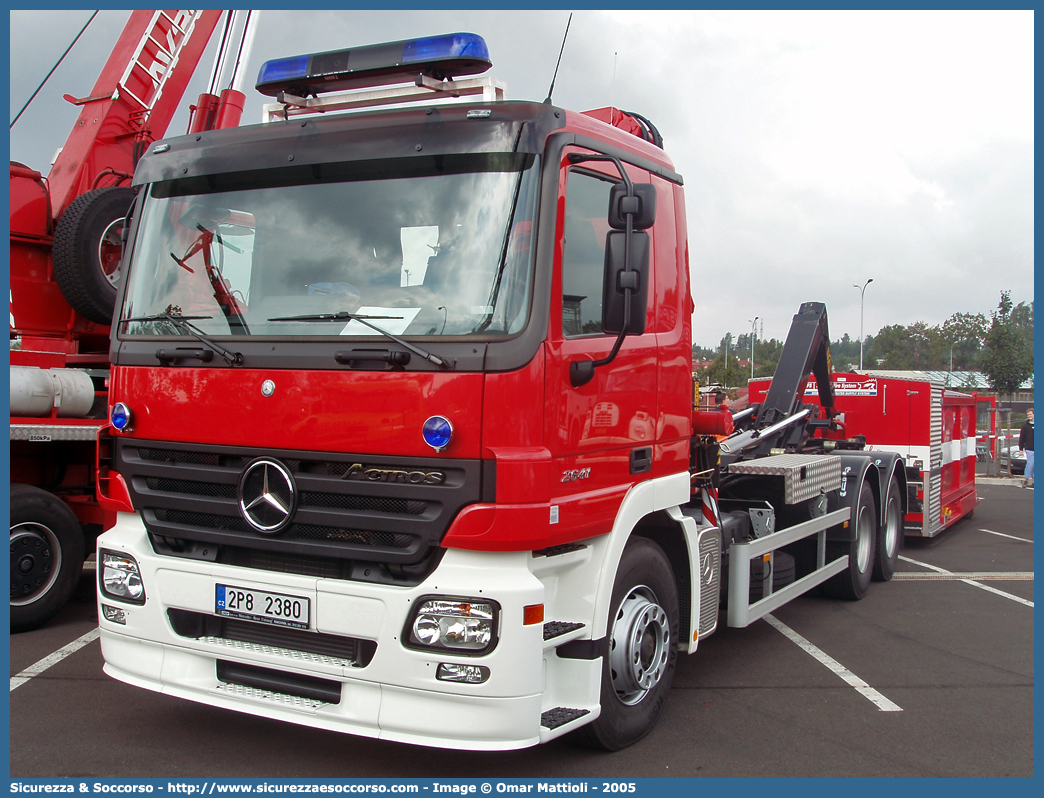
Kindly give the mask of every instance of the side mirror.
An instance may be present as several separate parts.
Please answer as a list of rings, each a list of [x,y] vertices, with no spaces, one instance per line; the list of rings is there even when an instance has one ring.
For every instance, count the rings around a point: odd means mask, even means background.
[[[647,183],[637,183],[633,185],[634,196],[628,198],[626,188],[622,183],[613,186],[610,193],[608,215],[608,221],[611,227],[616,230],[625,230],[627,213],[632,214],[632,230],[646,230],[654,224],[656,212],[656,190],[654,185]]]
[[[625,232],[610,231],[607,235],[606,244],[605,271],[603,283],[602,320],[603,330],[608,333],[623,333],[627,335],[640,335],[645,332],[648,286],[650,238],[647,232],[632,232],[631,237],[631,249],[630,270],[625,270]],[[625,314],[626,288],[630,288],[630,310],[627,330],[623,329]]]

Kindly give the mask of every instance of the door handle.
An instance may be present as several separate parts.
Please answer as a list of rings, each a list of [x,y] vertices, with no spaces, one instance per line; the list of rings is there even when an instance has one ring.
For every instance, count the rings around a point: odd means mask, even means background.
[[[630,472],[632,475],[651,471],[652,465],[652,447],[642,447],[631,451],[630,456]]]

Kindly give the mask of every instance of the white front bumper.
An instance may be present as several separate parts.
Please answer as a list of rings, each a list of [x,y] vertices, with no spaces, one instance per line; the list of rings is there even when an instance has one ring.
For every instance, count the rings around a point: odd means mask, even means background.
[[[99,602],[125,610],[126,624],[108,622],[99,608],[101,639],[106,673],[133,685],[208,704],[306,725],[384,739],[435,746],[471,749],[511,749],[537,744],[541,739],[540,719],[545,682],[544,647],[541,624],[523,625],[523,607],[544,602],[544,587],[527,566],[528,553],[489,553],[448,550],[438,568],[420,585],[408,588],[263,571],[155,554],[139,516],[121,513],[115,526],[100,538],[97,547],[133,555],[141,569],[147,602],[140,607],[99,595]],[[171,608],[213,615],[216,583],[310,598],[313,631],[376,641],[374,658],[363,668],[340,659],[277,647],[210,638],[189,638],[176,634],[166,612]],[[499,638],[494,650],[480,658],[408,649],[399,641],[415,601],[425,594],[495,600],[500,605]],[[217,677],[218,659],[340,682],[340,702],[329,703],[220,682]],[[482,665],[490,669],[489,681],[474,685],[437,681],[434,673],[441,662]]]

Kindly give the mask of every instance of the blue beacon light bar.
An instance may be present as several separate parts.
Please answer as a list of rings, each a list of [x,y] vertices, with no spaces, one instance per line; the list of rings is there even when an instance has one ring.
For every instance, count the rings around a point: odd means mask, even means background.
[[[363,46],[350,49],[295,56],[267,61],[262,65],[256,84],[257,91],[271,97],[285,91],[298,94],[313,94],[369,85],[378,85],[382,78],[401,75],[405,81],[421,73],[436,80],[480,74],[491,67],[487,45],[480,35],[469,33],[456,33],[429,37]]]

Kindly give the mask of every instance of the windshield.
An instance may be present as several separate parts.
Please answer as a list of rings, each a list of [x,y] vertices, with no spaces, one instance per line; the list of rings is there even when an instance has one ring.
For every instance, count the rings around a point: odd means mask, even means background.
[[[402,167],[402,162],[312,166],[153,184],[142,211],[121,316],[123,334],[155,336],[190,335],[184,323],[172,323],[165,315],[191,317],[195,328],[210,336],[380,336],[379,329],[401,336],[494,336],[515,334],[524,328],[529,304],[532,224],[536,190],[532,155],[495,154],[428,158],[419,166]],[[344,318],[353,313],[371,322]],[[340,313],[341,319],[320,318]]]

